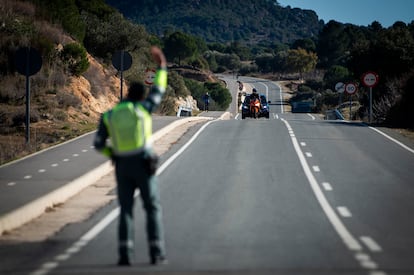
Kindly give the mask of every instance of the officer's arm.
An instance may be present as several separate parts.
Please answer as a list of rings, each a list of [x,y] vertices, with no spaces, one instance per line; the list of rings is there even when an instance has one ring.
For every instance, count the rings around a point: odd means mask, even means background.
[[[103,120],[102,116],[99,123],[98,129],[96,133],[94,141],[94,145],[95,149],[104,155],[108,157],[112,157],[112,151],[110,147],[109,146],[108,147],[106,142],[109,135],[107,129]]]
[[[144,107],[151,113],[160,105],[162,98],[165,93],[167,85],[167,69],[165,68],[159,68],[156,73],[153,86],[151,88],[150,92],[148,96],[143,103]]]
[[[165,93],[167,86],[167,62],[165,56],[161,50],[157,47],[151,47],[151,53],[155,62],[157,63],[159,67],[156,73],[153,85],[148,96],[143,104],[146,109],[150,112],[152,112],[160,105],[162,98]]]

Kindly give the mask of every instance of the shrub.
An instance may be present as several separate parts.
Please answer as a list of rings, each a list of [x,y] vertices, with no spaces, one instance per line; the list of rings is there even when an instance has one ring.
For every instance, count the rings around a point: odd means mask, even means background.
[[[224,88],[220,83],[213,83],[208,82],[204,83],[205,90],[206,89],[207,89],[212,99],[217,104],[218,110],[223,110],[227,109],[232,100],[232,97],[228,89]]]
[[[66,45],[65,45],[63,50],[62,53],[62,59],[65,64],[71,73],[76,76],[79,76],[86,71],[89,67],[89,62],[87,57],[87,53],[84,47],[77,43],[70,43]]]
[[[174,95],[174,91],[169,87],[167,87],[167,90],[165,95],[157,111],[158,112],[162,114],[169,115],[174,115],[176,111],[175,110],[175,101],[176,97]]]
[[[16,110],[14,114],[12,114],[12,126],[21,126],[25,124],[26,120],[26,112],[24,108]],[[34,110],[30,110],[30,123],[34,123],[39,121],[40,117],[38,111],[33,109]]]
[[[173,89],[176,96],[179,97],[185,97],[189,95],[190,95],[190,93],[186,86],[182,76],[181,76],[176,72],[172,71],[171,73],[170,71],[168,78],[169,78],[168,81],[169,86]]]

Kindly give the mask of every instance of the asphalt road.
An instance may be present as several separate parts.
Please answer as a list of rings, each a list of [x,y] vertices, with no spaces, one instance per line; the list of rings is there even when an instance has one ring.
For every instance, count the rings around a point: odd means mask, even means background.
[[[362,124],[339,121],[324,121],[311,114],[292,114],[284,112],[282,99],[278,104],[270,106],[271,112],[270,119],[240,119],[236,115],[228,120],[218,120],[200,125],[187,132],[163,159],[159,177],[164,217],[169,264],[161,267],[148,266],[143,214],[139,200],[136,207],[136,254],[132,267],[120,268],[115,265],[117,260],[117,204],[113,203],[105,207],[84,223],[70,225],[57,235],[42,243],[0,243],[0,273],[9,274],[246,274],[360,274],[377,275],[414,273],[414,245],[412,212],[414,208],[414,151]],[[280,91],[274,83],[260,81],[251,84],[262,92],[268,85],[269,99],[276,102],[281,98]]]
[[[14,211],[31,202],[64,186],[108,161],[106,158],[96,152],[93,147],[93,140],[95,133],[93,132],[63,144],[42,151],[29,157],[20,160],[0,167],[0,221],[3,221],[3,216]],[[153,122],[153,128],[154,132],[164,127],[178,118],[176,117],[167,117],[155,116]]]

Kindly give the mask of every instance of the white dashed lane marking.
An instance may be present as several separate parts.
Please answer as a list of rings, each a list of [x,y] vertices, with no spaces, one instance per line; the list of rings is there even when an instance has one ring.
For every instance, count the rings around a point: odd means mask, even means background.
[[[352,214],[346,206],[340,206],[336,207],[337,212],[339,215],[335,213],[327,199],[322,193],[313,173],[321,172],[319,166],[309,166],[305,157],[310,158],[312,157],[312,152],[307,152],[303,153],[300,147],[306,147],[306,142],[300,142],[296,139],[295,134],[289,123],[286,120],[282,119],[286,126],[290,135],[297,154],[305,173],[317,199],[325,213],[339,235],[343,240],[350,250],[355,251],[355,259],[359,262],[360,266],[369,272],[368,275],[387,275],[387,273],[382,270],[380,270],[378,265],[375,261],[371,259],[370,255],[364,252],[364,247],[358,242],[360,241],[372,252],[379,252],[383,250],[371,237],[365,236],[360,237],[359,240],[355,238],[339,217],[343,218],[351,218]],[[322,182],[321,185],[325,191],[332,191],[333,189],[330,183],[326,182]]]
[[[341,206],[339,207],[337,207],[337,209],[340,215],[343,217],[347,218],[352,217],[352,215],[350,211],[349,211],[347,207]]]
[[[330,183],[326,182],[323,182],[322,184],[323,188],[327,191],[332,191],[333,189]]]
[[[29,174],[23,177],[24,180],[29,180],[33,178],[33,176]],[[15,182],[9,182],[8,181],[7,186],[12,187],[17,185],[17,183]],[[41,168],[36,171],[39,173],[46,173],[47,171],[46,169],[42,168]],[[59,165],[58,163],[54,163],[49,166],[53,167],[58,167]],[[68,158],[66,158],[61,161],[65,162],[69,162],[71,160]],[[88,149],[83,149],[82,152],[85,153],[89,151]],[[75,154],[71,155],[74,157],[78,157],[80,155],[75,153]],[[94,149],[94,146],[90,146],[91,149]]]
[[[367,246],[370,251],[375,252],[381,252],[382,250],[381,246],[370,237],[368,236],[361,236],[360,239],[365,245],[366,246]]]
[[[373,271],[368,274],[370,275],[387,275],[387,273],[382,271]]]

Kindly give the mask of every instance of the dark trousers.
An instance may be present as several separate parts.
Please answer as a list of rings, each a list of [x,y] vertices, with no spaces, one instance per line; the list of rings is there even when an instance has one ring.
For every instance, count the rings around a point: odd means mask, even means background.
[[[141,198],[146,215],[146,228],[150,257],[161,255],[164,256],[165,252],[163,237],[162,212],[159,197],[159,193],[157,185],[157,179],[155,175],[149,175],[145,165],[144,154],[136,156],[118,158],[115,163],[115,170],[116,174],[118,199],[120,206],[120,211],[118,235],[119,245],[119,253],[120,257],[126,257],[130,259],[132,255],[134,247],[134,221],[133,217],[134,193],[137,188],[139,189]]]

